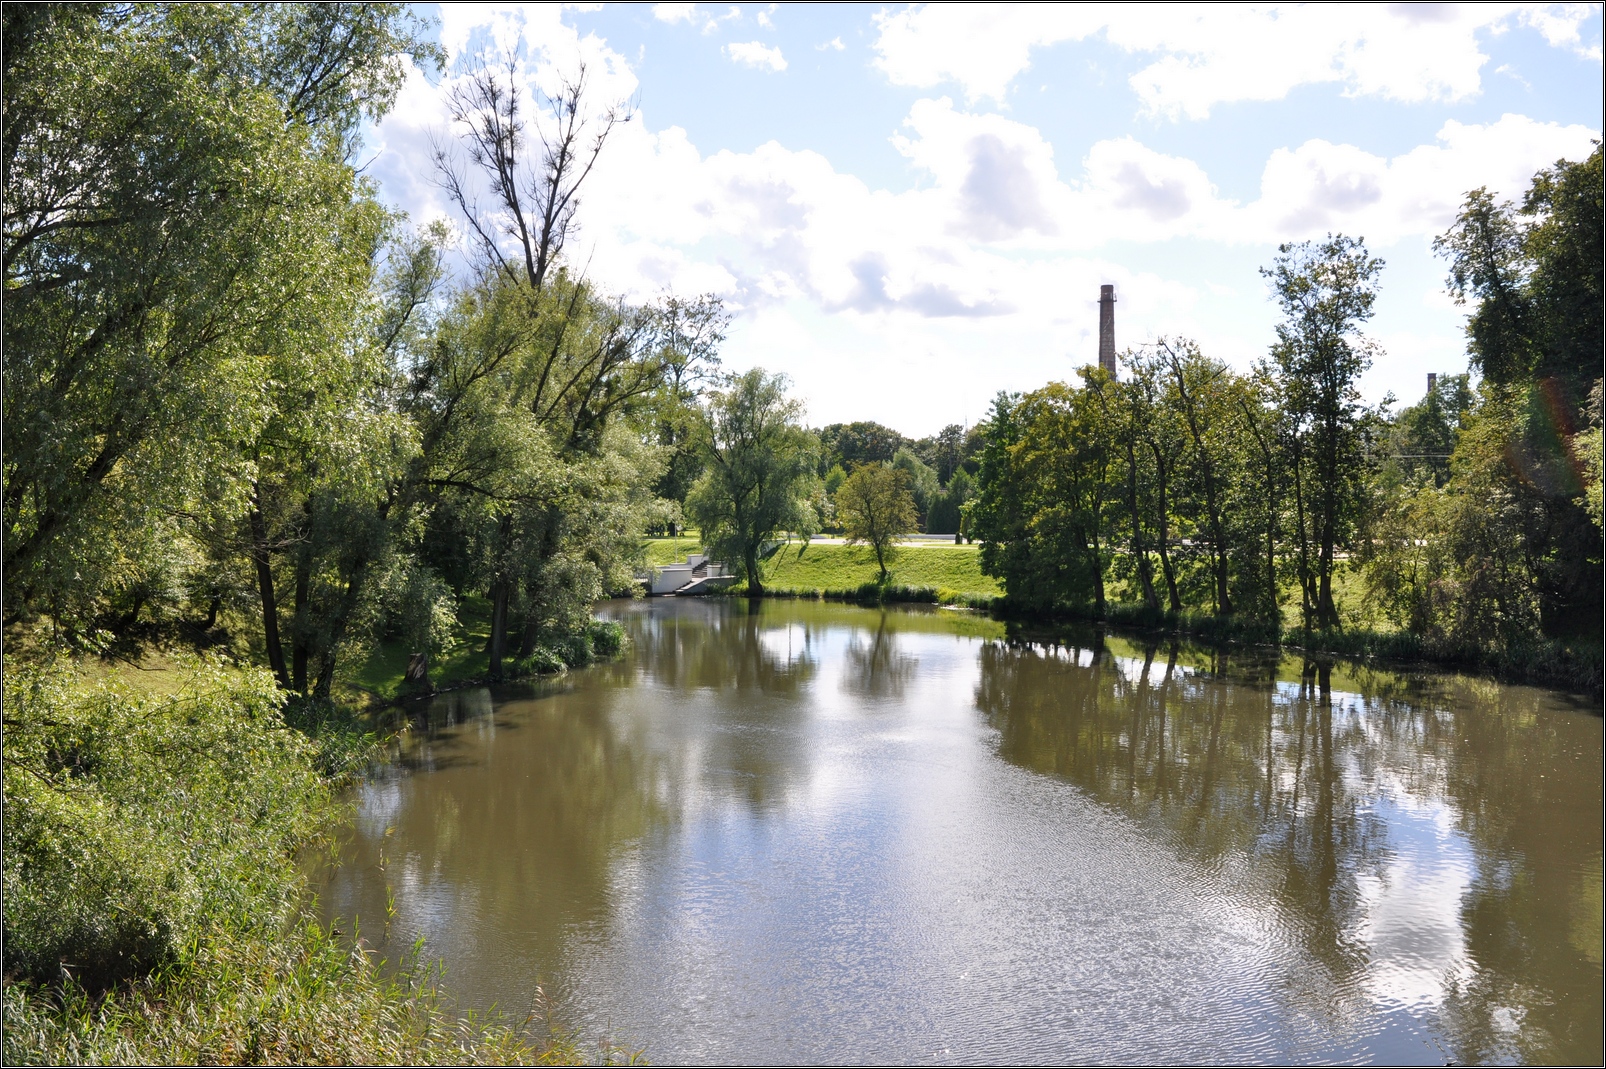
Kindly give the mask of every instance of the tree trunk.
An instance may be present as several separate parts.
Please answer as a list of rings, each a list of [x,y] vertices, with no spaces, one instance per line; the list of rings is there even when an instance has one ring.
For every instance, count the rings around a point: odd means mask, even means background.
[[[1141,522],[1137,496],[1135,447],[1129,439],[1127,447],[1129,473],[1128,482],[1128,501],[1132,530],[1131,545],[1146,607],[1156,612],[1159,608],[1159,601],[1153,584],[1152,565],[1142,538]]]
[[[1160,523],[1159,552],[1161,559],[1163,574],[1168,592],[1170,612],[1179,614],[1182,609],[1173,566],[1170,557],[1168,544],[1169,536],[1168,509],[1166,499],[1166,478],[1165,463],[1158,444],[1151,439],[1149,443],[1157,464],[1158,512]]]
[[[758,562],[758,546],[751,544],[744,551],[744,562],[747,572],[749,596],[761,596],[763,591]]]
[[[1302,470],[1302,460],[1296,447],[1293,466],[1300,567],[1300,583],[1302,598],[1302,617],[1304,629],[1310,630],[1314,605],[1309,558],[1309,541],[1305,516]]]
[[[1275,470],[1272,454],[1257,422],[1250,411],[1247,402],[1240,399],[1240,406],[1243,410],[1250,429],[1263,456],[1267,475],[1265,486],[1267,517],[1266,589],[1270,612],[1280,627],[1281,620],[1275,570],[1275,541],[1276,519],[1275,490]]]
[[[265,645],[270,666],[281,688],[287,691],[291,688],[285,665],[279,630],[278,613],[265,522],[260,509],[260,492],[250,514],[252,538],[251,555],[256,571],[262,611]]]
[[[1322,491],[1322,514],[1320,528],[1319,584],[1317,607],[1318,625],[1323,628],[1338,628],[1340,624],[1332,594],[1332,575],[1336,537],[1338,464],[1337,453],[1338,427],[1331,425],[1326,428],[1324,448],[1324,485]]]
[[[509,599],[509,583],[504,579],[499,579],[492,585],[492,599],[491,627],[488,645],[489,664],[488,673],[493,680],[501,680],[503,673],[503,660],[505,651],[507,615]]]

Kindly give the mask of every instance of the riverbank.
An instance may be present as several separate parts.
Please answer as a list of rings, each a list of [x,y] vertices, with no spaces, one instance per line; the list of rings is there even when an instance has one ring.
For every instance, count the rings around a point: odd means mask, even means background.
[[[161,669],[77,671],[70,665],[7,665],[5,676],[5,1064],[142,1063],[578,1063],[582,1052],[539,1011],[522,1017],[459,1015],[436,987],[437,972],[416,954],[402,963],[376,960],[357,932],[321,927],[308,906],[296,854],[319,840],[347,807],[338,792],[386,757],[385,740],[370,721],[346,707],[286,701],[266,672],[192,658]],[[370,931],[388,926],[389,917],[372,917]]]
[[[1208,644],[1261,646],[1381,665],[1404,666],[1427,665],[1440,670],[1483,672],[1503,682],[1545,686],[1599,698],[1602,694],[1602,651],[1598,642],[1537,638],[1492,649],[1446,639],[1359,627],[1330,631],[1310,631],[1298,626],[1279,626],[1269,621],[1204,614],[1155,612],[1141,605],[1114,603],[1103,612],[1068,610],[1052,613],[1023,612],[1001,598],[991,608],[1006,619],[1051,626],[1061,623],[1097,624],[1136,633],[1184,637]]]
[[[783,547],[764,586],[764,597],[808,597],[865,604],[934,604],[988,610],[1004,619],[1052,626],[1057,623],[1093,623],[1141,633],[1186,637],[1209,643],[1265,646],[1354,660],[1488,673],[1501,681],[1553,687],[1600,698],[1603,687],[1602,651],[1599,642],[1534,637],[1526,641],[1491,647],[1361,625],[1327,631],[1309,631],[1296,624],[1281,623],[1237,616],[1157,612],[1139,604],[1111,602],[1102,614],[1089,609],[1066,608],[1052,612],[1026,610],[1011,604],[995,580],[981,574],[975,546],[923,546],[900,554],[889,583],[879,583],[872,553],[863,547],[809,545],[801,551]]]

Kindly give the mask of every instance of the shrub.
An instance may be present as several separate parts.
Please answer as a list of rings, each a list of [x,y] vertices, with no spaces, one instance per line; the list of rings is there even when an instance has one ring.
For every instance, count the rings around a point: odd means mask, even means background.
[[[181,947],[211,925],[267,932],[284,918],[295,884],[291,852],[322,821],[330,801],[329,786],[317,772],[318,748],[283,720],[280,695],[265,671],[236,672],[202,662],[176,696],[140,695],[114,683],[85,686],[60,669],[7,667],[5,674],[5,851],[3,872],[6,966],[9,976],[53,983],[71,976],[93,991],[171,960]]]
[[[622,625],[615,621],[592,621],[590,631],[592,646],[596,656],[600,659],[608,659],[618,656],[625,646],[626,634]]]
[[[566,667],[565,660],[559,652],[544,646],[537,646],[530,655],[514,660],[513,667],[515,674],[520,675],[553,674],[564,671]]]

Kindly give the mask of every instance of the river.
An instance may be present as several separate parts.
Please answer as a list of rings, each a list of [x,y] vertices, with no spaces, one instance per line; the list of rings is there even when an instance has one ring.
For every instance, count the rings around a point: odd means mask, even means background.
[[[336,864],[320,876],[320,907],[393,957],[420,936],[461,1004],[524,1015],[543,991],[559,1021],[587,1039],[643,1050],[652,1062],[1600,1062],[1602,1051],[1602,722],[1583,698],[1459,675],[1313,665],[1252,650],[1226,653],[1074,629],[1034,635],[970,612],[716,598],[607,603],[599,611],[626,624],[632,644],[623,659],[538,684],[447,693],[432,700],[398,767],[361,788]]]

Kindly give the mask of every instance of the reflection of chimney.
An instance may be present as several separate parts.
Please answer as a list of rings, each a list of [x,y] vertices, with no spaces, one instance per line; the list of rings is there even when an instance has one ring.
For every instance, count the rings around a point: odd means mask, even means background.
[[[1117,372],[1114,330],[1114,310],[1115,298],[1113,285],[1101,285],[1099,329],[1099,365],[1112,379],[1116,378]]]
[[[1437,374],[1429,372],[1431,373],[1427,373],[1427,389],[1429,396],[1433,393],[1436,387]]]

